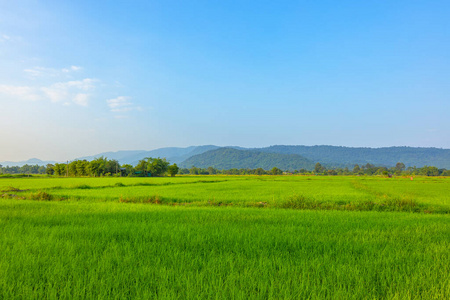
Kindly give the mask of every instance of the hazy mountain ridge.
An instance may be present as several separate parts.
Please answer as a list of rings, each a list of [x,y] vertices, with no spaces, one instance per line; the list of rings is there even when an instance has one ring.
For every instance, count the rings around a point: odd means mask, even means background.
[[[290,154],[268,153],[252,150],[239,150],[234,148],[224,147],[193,156],[181,163],[180,166],[188,168],[193,166],[203,168],[211,166],[218,169],[247,168],[253,169],[260,168],[267,170],[276,167],[286,170],[303,169],[312,169],[314,166],[314,162],[296,154]]]
[[[81,157],[77,158],[79,160],[85,160],[89,161],[93,160],[102,156],[107,158],[110,159],[118,160],[119,162],[127,160],[128,157],[141,154],[147,152],[144,150],[120,150],[122,151],[110,152],[105,152],[94,155]]]
[[[102,156],[109,159],[113,159],[117,160],[122,164],[127,164],[136,165],[138,162],[146,157],[165,158],[172,163],[179,163],[185,160],[194,155],[200,154],[220,147],[212,145],[205,145],[203,146],[192,146],[183,148],[179,147],[172,147],[160,148],[152,150],[132,150],[126,151],[108,152],[100,153],[96,155],[82,157],[77,159],[81,160],[85,159],[89,161]]]
[[[356,164],[366,164],[368,163],[380,166],[393,166],[398,162],[403,162],[407,167],[412,166],[423,167],[424,165],[433,166],[440,168],[450,168],[450,149],[410,147],[393,147],[371,148],[356,147],[328,146],[324,145],[320,146],[296,146],[277,145],[258,149],[258,151],[274,153],[289,154],[298,154],[316,162],[331,166],[347,167],[351,167]]]
[[[207,153],[219,149],[231,149],[235,150],[280,155],[297,155],[315,163],[319,162],[329,167],[353,167],[356,163],[361,165],[369,163],[379,166],[393,166],[398,162],[402,162],[407,166],[423,167],[425,165],[450,169],[450,149],[410,147],[391,147],[373,148],[334,146],[323,145],[319,146],[283,145],[276,145],[260,148],[245,148],[237,146],[223,147],[212,145],[202,145],[204,146],[176,147],[161,148],[148,151],[144,150],[129,150],[113,152],[105,152],[94,155],[77,158],[90,161],[101,156],[117,160],[122,164],[136,165],[138,161],[146,157],[156,157],[165,158],[172,163],[176,163],[184,167],[190,167],[194,165],[198,167],[203,166],[207,160],[218,166],[232,166],[238,168],[251,165],[260,165],[255,162],[250,162],[248,157],[242,154],[238,155],[227,152],[227,156],[217,156],[212,161],[212,154]],[[36,158],[18,162],[6,161],[0,162],[4,166],[42,165],[53,164],[57,161],[43,161]],[[267,161],[279,162],[279,168],[296,165],[289,162],[290,159],[296,161],[300,157],[281,156],[277,158],[273,155]],[[236,160],[240,156],[243,160],[243,164],[236,164]],[[254,157],[250,160],[257,160],[253,154],[247,154]],[[195,160],[190,158],[195,156]]]
[[[34,165],[45,166],[48,164],[53,164],[57,162],[55,161],[44,161],[36,158],[32,158],[24,161],[15,162],[11,161],[6,161],[0,162],[0,165],[4,166],[2,167],[11,166],[17,166],[21,167],[28,164],[29,165]]]

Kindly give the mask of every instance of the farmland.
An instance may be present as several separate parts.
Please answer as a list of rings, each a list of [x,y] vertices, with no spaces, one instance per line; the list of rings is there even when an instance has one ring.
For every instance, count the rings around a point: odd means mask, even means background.
[[[256,206],[289,208],[289,204],[296,209],[295,202],[301,202],[305,204],[322,204],[319,209],[326,208],[348,210],[371,210],[366,204],[378,205],[372,209],[397,210],[395,209],[450,213],[450,178],[417,177],[410,181],[410,177],[389,178],[366,176],[361,177],[343,176],[183,176],[181,177],[141,178],[118,177],[86,178],[48,178],[0,179],[0,188],[4,195],[11,195],[33,199],[40,191],[49,194],[55,200],[131,202],[155,202],[161,204],[197,206]],[[396,204],[405,204],[404,207],[396,207]]]
[[[154,178],[0,178],[0,233],[0,298],[170,298],[177,299],[210,298],[264,299],[271,298],[431,298],[450,298],[450,179],[425,177],[407,178],[307,176],[187,176]]]

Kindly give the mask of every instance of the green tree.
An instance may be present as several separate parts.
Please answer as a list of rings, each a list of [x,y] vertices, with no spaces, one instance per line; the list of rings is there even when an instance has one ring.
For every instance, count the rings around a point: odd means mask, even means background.
[[[159,158],[155,158],[147,157],[142,160],[141,159],[135,169],[139,172],[141,176],[148,176],[146,175],[155,176],[160,176],[164,175],[168,168],[169,164],[169,163],[164,157],[163,159]]]
[[[217,173],[217,170],[214,168],[210,166],[210,167],[207,168],[207,171],[209,175],[213,175]]]
[[[315,173],[322,173],[326,170],[325,169],[319,162],[317,163],[316,164],[314,169]]]
[[[185,168],[183,168],[179,170],[179,173],[183,175],[184,174],[189,174],[189,169]]]
[[[47,164],[46,169],[46,174],[49,175],[53,175],[54,173],[54,165],[52,164]]]
[[[148,158],[148,163],[147,169],[151,174],[153,176],[163,176],[167,170],[169,165],[169,163],[164,157],[163,159],[157,158]]]
[[[274,175],[281,175],[283,174],[282,170],[276,167],[273,167],[271,171],[271,174]]]
[[[97,177],[105,174],[105,168],[106,160],[103,156],[89,162],[89,172],[91,176]]]
[[[262,168],[257,168],[254,173],[256,174],[254,175],[263,175],[268,173]]]
[[[88,175],[89,163],[88,161],[84,160],[78,160],[76,166],[76,170],[77,176],[86,176]]]
[[[373,174],[378,175],[388,175],[389,173],[386,167],[379,167],[375,173]]]
[[[177,173],[178,175],[179,167],[175,164],[174,164],[169,166],[168,165],[167,171],[171,177],[174,177]]]
[[[189,174],[192,175],[199,175],[200,171],[200,169],[196,167],[195,168],[194,166],[189,169]]]
[[[58,176],[66,175],[66,164],[56,163],[55,164],[53,168],[54,170],[54,174]]]
[[[46,174],[46,167],[44,166],[39,166],[38,170],[38,174]]]
[[[405,170],[405,168],[406,168],[404,163],[400,162],[398,162],[395,167],[396,170],[401,172]]]
[[[147,175],[147,171],[148,163],[147,159],[143,159],[139,161],[135,168],[136,173],[138,173],[137,175],[141,176],[145,176]]]
[[[124,164],[126,165],[122,165],[122,169],[126,169],[125,170],[123,175],[127,176],[131,176],[130,177],[134,175],[135,170],[133,166],[129,164]]]
[[[109,173],[114,174],[118,173],[120,168],[120,165],[117,160],[107,160],[105,163],[105,173]]]
[[[329,175],[338,175],[337,171],[332,169],[333,170],[328,170],[327,173]]]
[[[439,176],[439,171],[436,167],[432,166],[423,166],[425,167],[421,168],[420,174],[422,175],[429,176]]]
[[[68,166],[69,170],[69,176],[75,176],[79,175],[77,173],[77,165],[78,161],[74,161],[70,162]]]

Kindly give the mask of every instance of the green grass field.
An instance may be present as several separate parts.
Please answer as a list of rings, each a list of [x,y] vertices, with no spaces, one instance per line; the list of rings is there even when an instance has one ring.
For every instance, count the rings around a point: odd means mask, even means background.
[[[70,200],[140,202],[150,202],[177,205],[203,206],[212,205],[253,206],[292,208],[353,210],[384,210],[413,211],[450,213],[450,178],[417,177],[413,180],[405,178],[324,176],[186,176],[172,178],[168,177],[158,178],[44,178],[0,179],[0,189],[4,194],[29,198],[39,198],[38,192],[44,192],[55,199]]]
[[[42,178],[0,179],[0,277],[0,299],[96,298],[139,299],[158,298],[181,299],[297,299],[301,298],[366,299],[450,299],[450,180],[446,178],[410,178],[270,176],[188,176],[171,178]]]

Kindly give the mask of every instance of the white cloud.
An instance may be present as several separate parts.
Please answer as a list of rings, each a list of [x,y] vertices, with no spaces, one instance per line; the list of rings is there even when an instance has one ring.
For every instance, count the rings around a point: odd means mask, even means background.
[[[42,87],[40,89],[49,100],[53,102],[58,102],[68,98],[68,91],[65,89],[58,88],[52,87]]]
[[[70,81],[63,83],[57,83],[58,86],[72,88],[70,87],[76,88],[87,91],[92,89],[95,87],[94,84],[97,80],[89,78],[87,78],[82,80],[76,81]]]
[[[125,119],[129,117],[129,115],[123,114],[132,111],[142,111],[142,108],[138,106],[135,106],[131,100],[131,98],[126,96],[119,96],[119,97],[107,100],[106,101],[107,104],[110,109],[111,112],[115,113],[114,118],[117,119]]]
[[[0,85],[0,93],[2,94],[9,95],[15,98],[18,98],[26,100],[33,101],[41,100],[42,98],[37,89],[33,87],[25,86]]]
[[[63,76],[68,77],[69,74],[75,72],[81,71],[83,68],[79,66],[74,66],[74,65],[67,68],[58,69],[52,68],[39,67],[35,67],[27,69],[24,70],[25,73],[32,78],[45,77],[61,77]]]
[[[12,44],[21,43],[23,40],[21,36],[11,35],[6,34],[2,33],[0,33],[0,44]]]
[[[68,68],[63,68],[61,71],[65,73],[74,72],[82,70],[82,67],[76,66],[72,66]]]
[[[87,106],[88,104],[89,99],[90,95],[85,93],[79,93],[78,95],[77,93],[73,99],[73,102],[76,104],[83,106]]]
[[[11,37],[5,34],[1,34],[0,37],[0,42],[5,42],[11,40]]]
[[[84,106],[88,105],[89,94],[85,93],[94,89],[94,79],[86,78],[86,79],[75,81],[62,82],[53,84],[50,86],[41,88],[42,92],[53,102],[57,102],[65,100],[71,100],[76,104]]]
[[[132,102],[131,102],[129,97],[123,96],[119,96],[119,97],[112,99],[106,100],[108,106],[112,112],[124,112],[129,111],[134,109],[132,106]]]
[[[22,86],[0,85],[0,93],[11,96],[17,99],[37,101],[38,100],[49,100],[53,102],[65,102],[62,104],[74,103],[83,106],[87,106],[91,95],[90,93],[95,87],[96,79],[87,78],[85,79],[76,81],[60,82],[52,84],[49,86],[36,87],[28,86]]]
[[[35,68],[31,69],[25,69],[24,72],[31,77],[37,77],[42,76],[43,72],[40,68]]]

